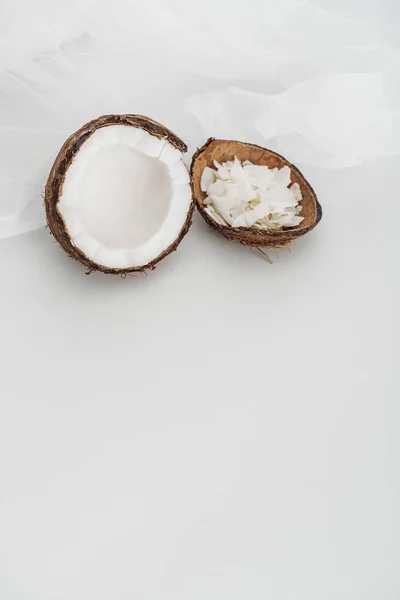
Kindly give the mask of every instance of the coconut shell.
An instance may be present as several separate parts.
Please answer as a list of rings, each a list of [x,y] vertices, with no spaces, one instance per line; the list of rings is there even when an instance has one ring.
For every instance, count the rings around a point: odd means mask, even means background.
[[[191,179],[194,199],[201,215],[210,226],[230,240],[239,242],[243,245],[262,248],[275,247],[284,247],[297,238],[311,231],[322,218],[322,208],[313,189],[296,167],[279,154],[256,145],[235,141],[210,138],[193,156],[191,167]],[[201,190],[200,184],[203,171],[206,166],[214,168],[213,161],[216,160],[220,163],[233,160],[235,156],[242,162],[247,160],[256,165],[265,165],[271,168],[281,168],[287,165],[291,170],[291,182],[299,184],[303,195],[301,216],[305,218],[299,226],[277,230],[266,229],[262,230],[246,227],[234,228],[228,225],[221,225],[214,221],[204,210],[207,194]]]
[[[63,145],[52,167],[46,184],[44,201],[48,226],[54,237],[67,254],[85,266],[90,271],[99,271],[111,274],[123,274],[154,269],[157,263],[172,252],[176,250],[179,244],[190,228],[194,205],[192,201],[186,220],[176,240],[157,257],[146,265],[140,267],[126,268],[121,269],[104,267],[94,262],[72,243],[64,222],[57,209],[57,205],[60,197],[67,170],[83,143],[99,128],[111,125],[124,125],[142,129],[154,136],[163,139],[167,139],[170,144],[183,153],[187,151],[187,145],[171,131],[156,121],[142,115],[104,115],[86,124],[68,138]]]

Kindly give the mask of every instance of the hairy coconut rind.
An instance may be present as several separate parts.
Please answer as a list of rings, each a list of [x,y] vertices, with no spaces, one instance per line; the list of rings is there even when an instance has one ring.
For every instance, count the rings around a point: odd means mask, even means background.
[[[161,139],[167,139],[170,144],[183,153],[187,151],[187,145],[171,131],[156,121],[142,115],[104,115],[86,124],[68,138],[62,147],[52,167],[46,184],[44,201],[48,226],[56,240],[66,252],[70,256],[92,271],[99,271],[110,274],[123,274],[154,269],[158,262],[175,250],[188,231],[191,225],[194,206],[194,201],[192,201],[186,220],[176,240],[158,256],[146,265],[123,269],[105,267],[94,262],[73,244],[63,219],[59,213],[57,207],[68,168],[84,142],[99,128],[114,125],[124,125],[142,129]]]
[[[322,218],[322,209],[312,188],[297,168],[279,154],[256,145],[235,141],[210,138],[193,156],[191,167],[191,181],[194,199],[201,215],[210,226],[230,240],[237,241],[247,246],[260,247],[282,247],[287,245],[292,241],[312,230]],[[269,229],[261,230],[248,227],[242,227],[234,228],[228,225],[224,226],[217,223],[206,213],[204,204],[207,194],[201,190],[200,184],[203,171],[206,166],[214,168],[213,159],[220,163],[232,160],[235,156],[241,161],[247,160],[257,165],[265,165],[271,168],[288,166],[291,170],[291,182],[299,184],[303,195],[301,216],[305,218],[300,225],[296,227],[273,230]]]

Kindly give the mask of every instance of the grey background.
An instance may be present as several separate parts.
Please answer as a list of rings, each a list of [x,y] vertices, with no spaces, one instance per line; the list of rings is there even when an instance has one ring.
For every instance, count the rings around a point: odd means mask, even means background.
[[[0,319],[0,596],[2,600],[220,599],[329,600],[392,600],[400,599],[399,424],[397,361],[399,348],[398,159],[390,157],[342,171],[304,169],[323,203],[324,217],[318,228],[268,265],[258,253],[229,243],[213,234],[198,217],[179,249],[147,277],[121,279],[94,274],[86,277],[80,266],[64,255],[44,228],[0,243],[1,302]],[[330,2],[322,4],[373,23],[393,43],[398,43],[398,2]]]

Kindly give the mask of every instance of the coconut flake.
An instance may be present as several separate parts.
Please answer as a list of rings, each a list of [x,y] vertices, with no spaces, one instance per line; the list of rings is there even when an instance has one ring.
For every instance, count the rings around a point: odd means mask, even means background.
[[[291,174],[290,169],[288,166],[284,166],[284,167],[278,170],[277,170],[272,179],[272,183],[276,185],[288,187],[291,183]]]
[[[283,227],[297,227],[305,218],[298,216],[301,210],[302,191],[298,183],[291,183],[291,171],[288,166],[270,169],[266,166],[253,164],[247,160],[242,162],[235,156],[233,161],[227,161],[221,164],[215,160],[213,162],[215,169],[208,167],[204,169],[201,179],[201,190],[207,194],[205,201],[207,214],[218,223],[235,227],[253,227],[257,229],[279,229]]]
[[[230,179],[230,170],[229,170],[231,165],[228,163],[224,163],[224,165],[219,164],[215,159],[213,162],[217,170],[217,177],[222,180],[226,180]]]
[[[226,186],[225,182],[224,182],[220,180],[216,180],[215,182],[210,184],[207,190],[206,190],[209,196],[224,196],[227,190],[227,186]]]
[[[300,202],[303,198],[302,194],[301,189],[298,183],[294,183],[290,188],[290,189],[293,193],[297,201]]]
[[[268,216],[270,210],[267,202],[261,202],[252,209],[244,212],[234,220],[233,225],[235,227],[250,227],[254,225],[258,221]]]
[[[224,219],[215,211],[214,207],[210,205],[205,208],[205,212],[215,221],[219,224],[221,225],[225,225],[226,223]]]
[[[202,175],[200,184],[202,192],[206,192],[210,186],[210,185],[214,183],[216,177],[215,172],[214,170],[209,167],[206,167],[203,172]]]
[[[227,190],[225,195],[229,198],[235,198],[246,202],[250,202],[257,198],[257,192],[254,187],[244,181],[241,181],[226,185]]]

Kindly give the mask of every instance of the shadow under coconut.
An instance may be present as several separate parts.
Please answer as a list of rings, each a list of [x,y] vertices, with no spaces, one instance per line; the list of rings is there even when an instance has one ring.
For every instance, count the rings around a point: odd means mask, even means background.
[[[152,287],[162,285],[167,281],[170,283],[174,281],[174,277],[185,277],[185,264],[190,263],[188,268],[192,267],[188,235],[184,238],[179,246],[152,269],[140,272],[113,274],[96,271],[90,271],[84,266],[73,258],[68,256],[59,245],[48,230],[42,230],[46,232],[46,246],[52,244],[56,248],[47,249],[43,258],[49,262],[48,270],[54,271],[54,280],[66,280],[81,291],[82,287],[82,281],[101,293],[119,288],[141,290],[143,285],[147,291]]]
[[[220,235],[205,222],[201,217],[197,211],[195,211],[191,232],[196,231],[208,246],[212,246],[216,257],[224,258],[228,258],[230,262],[233,260],[242,264],[245,261],[260,263],[265,263],[266,267],[280,263],[297,263],[306,259],[308,255],[315,252],[320,232],[317,228],[311,235],[298,238],[285,247],[278,248],[248,247],[237,242],[227,239]]]

